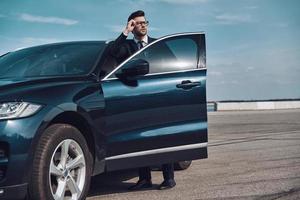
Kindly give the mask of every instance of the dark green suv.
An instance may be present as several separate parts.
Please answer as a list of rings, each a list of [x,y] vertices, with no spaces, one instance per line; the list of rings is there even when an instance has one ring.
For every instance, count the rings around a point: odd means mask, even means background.
[[[93,42],[73,42],[52,44],[33,47],[11,52],[0,57],[0,198],[9,199],[27,198],[32,199],[70,199],[74,200],[86,198],[91,176],[109,171],[197,159],[207,158],[207,123],[206,90],[205,35],[201,33],[182,33],[163,37],[143,48],[119,65],[109,53],[110,43],[105,41]]]

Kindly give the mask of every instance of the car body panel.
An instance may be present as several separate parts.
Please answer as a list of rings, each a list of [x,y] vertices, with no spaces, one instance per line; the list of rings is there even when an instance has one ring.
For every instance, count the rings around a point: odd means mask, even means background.
[[[105,133],[108,139],[108,143],[109,147],[107,156],[114,156],[119,154],[173,146],[176,145],[191,144],[197,141],[202,142],[207,142],[207,137],[201,135],[199,140],[196,139],[199,131],[204,131],[205,136],[207,127],[206,122],[206,115],[201,114],[206,107],[206,102],[204,94],[205,90],[205,70],[197,70],[178,73],[146,76],[138,79],[135,86],[129,86],[123,83],[118,79],[106,81],[102,83],[104,90],[106,105],[105,115],[106,121],[106,126]],[[190,80],[202,82],[200,86],[187,90],[183,90],[175,87],[183,80]],[[164,137],[168,137],[168,142],[165,142]]]

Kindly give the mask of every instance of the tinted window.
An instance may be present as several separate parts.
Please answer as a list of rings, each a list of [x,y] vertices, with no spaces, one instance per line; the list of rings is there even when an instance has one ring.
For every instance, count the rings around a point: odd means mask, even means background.
[[[166,72],[184,70],[193,69],[197,68],[198,54],[198,46],[196,42],[192,38],[188,38],[184,37],[185,38],[179,38],[167,40],[162,41],[154,44],[146,49],[141,53],[137,55],[134,59],[139,58],[147,60],[149,63],[150,69],[150,73]]]
[[[30,77],[43,76],[71,75],[78,75],[85,74],[89,73],[94,65],[99,54],[101,50],[104,46],[104,43],[82,43],[74,44],[68,43],[70,44],[59,44],[47,45],[29,48],[9,53],[9,54],[0,57],[0,78]]]

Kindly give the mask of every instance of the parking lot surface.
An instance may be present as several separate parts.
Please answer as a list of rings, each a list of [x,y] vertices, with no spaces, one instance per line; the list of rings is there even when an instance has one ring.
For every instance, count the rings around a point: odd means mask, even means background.
[[[296,200],[300,199],[300,110],[278,110],[276,111],[249,111],[215,112],[209,113],[209,117],[208,121],[209,125],[209,159],[194,161],[189,169],[182,171],[176,171],[175,178],[177,183],[176,187],[170,190],[160,191],[155,188],[162,180],[162,176],[161,172],[156,170],[152,172],[154,185],[151,189],[140,191],[131,192],[126,189],[137,181],[136,171],[116,172],[95,177],[92,182],[88,200],[138,200],[159,199],[166,200],[183,199],[187,200],[206,199],[251,199],[268,200],[275,199]]]

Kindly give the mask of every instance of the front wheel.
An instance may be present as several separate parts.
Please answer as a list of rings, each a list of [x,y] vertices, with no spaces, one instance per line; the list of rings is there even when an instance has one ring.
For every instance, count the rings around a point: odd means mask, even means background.
[[[65,199],[76,200],[80,200],[85,199],[89,188],[90,179],[92,171],[92,157],[85,139],[79,131],[79,130],[72,126],[67,124],[54,124],[47,128],[42,135],[35,151],[31,180],[29,186],[29,191],[28,195],[30,199],[49,200],[61,200]]]

